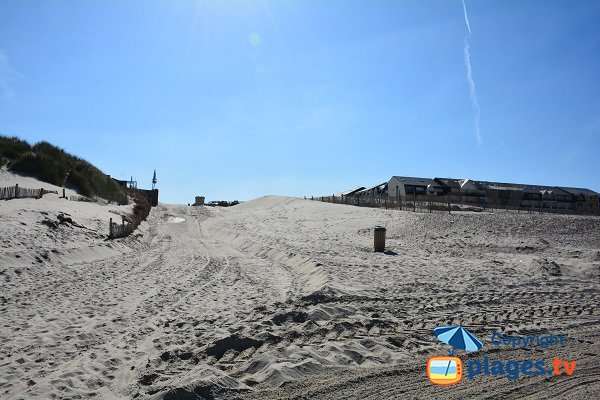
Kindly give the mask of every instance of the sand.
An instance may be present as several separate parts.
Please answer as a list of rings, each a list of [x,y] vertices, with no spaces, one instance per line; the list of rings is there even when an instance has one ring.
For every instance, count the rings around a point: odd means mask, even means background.
[[[159,204],[131,238],[106,241],[108,218],[127,211],[126,207],[67,201],[48,194],[42,199],[0,200],[0,343],[0,398],[157,398],[296,399],[484,398],[599,398],[599,368],[600,218],[538,214],[482,213],[424,214],[329,204],[285,197],[265,197],[228,208],[195,207]],[[578,362],[573,376],[527,376],[511,382],[504,377],[479,376],[450,387],[438,387],[428,382],[425,367],[428,356],[447,354],[449,347],[433,337],[434,326],[461,324],[485,342],[482,350],[475,353],[458,352],[465,362],[487,355],[499,360],[552,359],[557,356]],[[564,347],[547,349],[494,348],[488,339],[493,332],[515,335],[561,333],[566,338]],[[387,225],[387,253],[372,253],[374,225]],[[68,214],[77,225],[41,223],[48,219],[54,221],[59,213]]]

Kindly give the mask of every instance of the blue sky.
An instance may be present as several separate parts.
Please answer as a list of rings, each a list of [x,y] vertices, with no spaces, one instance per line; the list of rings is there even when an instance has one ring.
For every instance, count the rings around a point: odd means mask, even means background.
[[[461,1],[176,1],[53,1],[3,0],[0,4],[0,133],[35,141],[46,140],[92,162],[110,175],[126,179],[133,175],[141,186],[149,187],[153,169],[157,169],[162,202],[190,203],[197,194],[211,199],[245,200],[267,194],[298,195],[325,194],[386,181],[393,175],[438,176],[587,187],[600,191],[598,156],[600,142],[600,1],[465,1],[470,33]]]

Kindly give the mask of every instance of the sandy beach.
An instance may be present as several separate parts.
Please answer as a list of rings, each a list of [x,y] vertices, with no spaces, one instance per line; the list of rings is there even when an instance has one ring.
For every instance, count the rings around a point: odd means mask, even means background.
[[[264,197],[228,208],[159,204],[132,237],[107,241],[108,220],[129,212],[131,207],[69,201],[49,193],[41,199],[0,200],[0,397],[4,399],[38,398],[293,399],[502,398],[600,398],[599,374],[600,218],[594,217],[515,213],[420,213],[339,205],[285,197]],[[429,383],[425,367],[428,357],[447,355],[449,347],[434,338],[434,326],[463,325],[485,343],[480,352],[459,354],[464,362],[485,357],[502,360],[554,359],[577,360],[573,376],[522,376],[512,381],[503,376],[477,376],[446,388]],[[564,346],[516,348],[491,344],[490,334],[513,335],[565,335]],[[373,226],[387,226],[387,253],[373,253]],[[58,214],[70,216],[72,223],[59,223]],[[4,172],[2,184],[15,178]]]
[[[488,1],[127,0],[45,1],[0,0],[0,400],[341,400],[600,399],[600,176],[597,165],[600,135],[600,0]]]

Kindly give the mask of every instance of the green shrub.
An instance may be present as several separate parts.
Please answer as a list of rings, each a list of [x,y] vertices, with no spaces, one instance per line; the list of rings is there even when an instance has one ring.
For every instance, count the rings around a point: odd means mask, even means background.
[[[17,158],[26,153],[31,151],[31,146],[27,142],[16,137],[9,137],[0,135],[0,159],[5,158],[9,159],[13,159]]]
[[[62,186],[67,167],[61,162],[45,156],[34,153],[25,153],[20,157],[12,161],[9,165],[10,170],[35,177],[40,180],[50,183],[57,186]]]
[[[31,146],[26,142],[15,137],[0,136],[0,160],[4,157],[10,160],[8,167],[11,171],[32,176],[40,180],[59,186],[65,186],[73,187],[86,197],[98,196],[110,201],[120,204],[127,204],[127,195],[125,190],[92,164],[78,157],[71,155],[62,149],[47,142],[43,141]]]

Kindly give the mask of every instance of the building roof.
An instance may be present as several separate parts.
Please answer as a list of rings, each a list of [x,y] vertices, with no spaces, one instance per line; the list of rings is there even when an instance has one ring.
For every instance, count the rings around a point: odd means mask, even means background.
[[[556,187],[570,194],[577,195],[582,194],[587,195],[591,195],[600,196],[600,194],[596,192],[586,188],[581,188],[561,187]]]
[[[441,178],[437,177],[433,179],[435,181],[449,187],[459,188],[461,187],[461,183],[464,179],[448,178]]]
[[[426,186],[431,185],[440,187],[445,185],[441,183],[429,178],[414,177],[398,176],[392,176],[392,178],[390,178],[390,181],[395,178],[405,184],[412,185],[417,185]]]
[[[568,194],[568,193],[557,187],[548,186],[530,185],[523,185],[523,192],[528,193],[538,193],[554,195],[563,195]]]
[[[356,193],[365,189],[367,189],[363,186],[359,187],[354,189],[339,193],[338,195],[342,195],[347,196],[356,194]]]
[[[525,184],[513,183],[493,182],[485,181],[477,181],[478,184],[485,186],[490,189],[495,190],[508,190],[521,191],[527,193],[541,193],[542,191],[546,191],[551,192],[561,190],[554,186],[538,185]]]
[[[381,193],[386,190],[388,183],[389,182],[384,182],[384,183],[371,187],[363,189],[353,194],[358,196],[365,195],[372,191],[376,194]]]
[[[365,190],[371,190],[376,189],[381,190],[385,188],[386,185],[387,187],[388,182],[385,182],[374,186],[367,189]]]
[[[566,194],[577,195],[581,194],[590,195],[599,195],[599,194],[589,189],[583,188],[574,188],[553,186],[528,184],[510,183],[479,181],[474,181],[478,184],[486,186],[490,189],[503,190],[511,190],[522,191],[526,193],[537,193],[548,192],[552,194]]]
[[[482,186],[488,189],[495,190],[507,190],[522,191],[525,185],[518,184],[512,183],[497,182],[489,181],[473,181],[478,185]]]
[[[467,187],[467,188],[471,187],[471,189],[466,189],[469,190],[482,190],[480,184],[479,184],[475,181],[469,178],[465,179],[459,180],[459,185],[461,189]]]
[[[489,189],[494,190],[505,190],[520,191],[526,193],[537,193],[557,195],[563,194],[578,195],[589,195],[600,196],[600,194],[592,190],[585,188],[580,188],[540,185],[512,183],[488,181],[481,181],[468,179],[446,178],[437,177],[433,179],[428,178],[401,176],[393,176],[389,180],[396,179],[404,184],[413,185],[427,186],[431,185],[439,187],[462,187],[470,182],[481,190]]]

